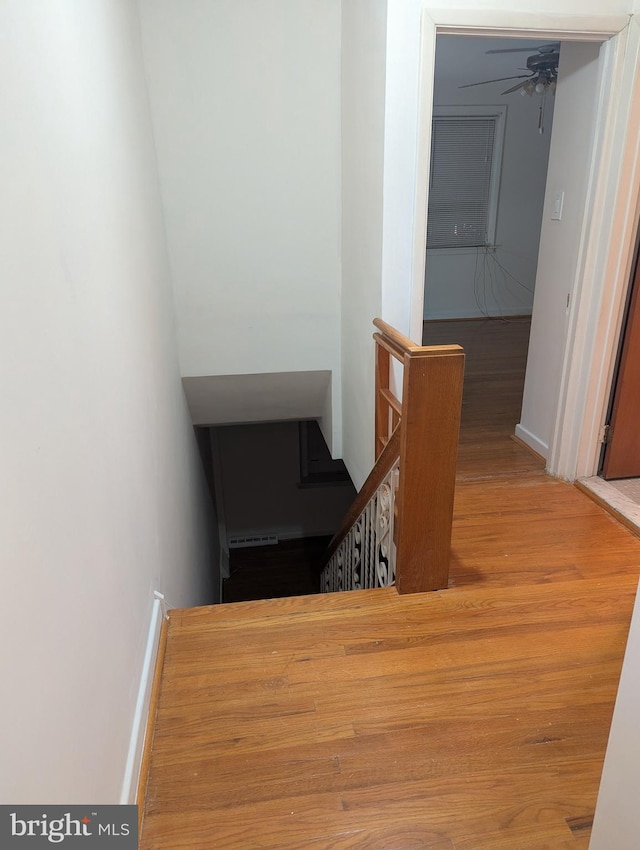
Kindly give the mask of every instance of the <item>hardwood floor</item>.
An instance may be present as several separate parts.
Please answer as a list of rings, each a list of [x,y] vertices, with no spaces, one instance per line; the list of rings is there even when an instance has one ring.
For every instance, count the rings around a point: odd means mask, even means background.
[[[141,841],[142,850],[187,848],[362,850],[586,850],[640,564],[640,541],[572,486],[545,476],[540,461],[509,438],[519,413],[516,356],[500,355],[499,334],[491,324],[495,357],[475,327],[477,358],[472,341],[464,343],[469,353],[453,537],[451,587],[445,591],[399,598],[394,589],[267,600],[171,612],[150,765]],[[503,326],[521,352],[526,327]]]
[[[529,453],[522,452],[511,438],[520,417],[530,326],[530,318],[516,318],[507,320],[492,319],[464,321],[436,321],[424,323],[423,344],[432,345],[455,343],[462,345],[466,355],[459,458],[460,477],[466,478],[528,473],[543,466]]]

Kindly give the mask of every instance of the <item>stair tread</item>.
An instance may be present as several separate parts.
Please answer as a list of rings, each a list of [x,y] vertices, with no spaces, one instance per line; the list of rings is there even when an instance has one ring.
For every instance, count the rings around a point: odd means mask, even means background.
[[[231,551],[230,562],[230,577],[224,582],[223,593],[224,602],[228,603],[313,594],[320,592],[319,574],[323,564],[323,559],[330,537],[324,536],[302,538],[280,542],[276,545],[235,549]]]

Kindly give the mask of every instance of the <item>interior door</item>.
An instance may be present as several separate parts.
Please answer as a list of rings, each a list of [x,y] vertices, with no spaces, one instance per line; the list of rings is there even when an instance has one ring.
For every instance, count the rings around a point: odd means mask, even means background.
[[[602,474],[605,479],[640,477],[640,261],[636,258],[630,298],[614,390],[609,423],[609,438],[605,447]]]

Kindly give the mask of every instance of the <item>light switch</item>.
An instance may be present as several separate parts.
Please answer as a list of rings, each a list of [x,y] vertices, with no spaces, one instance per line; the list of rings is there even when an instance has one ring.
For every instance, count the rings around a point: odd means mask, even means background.
[[[553,220],[561,220],[562,216],[564,200],[564,192],[560,191],[555,193],[553,199],[553,204],[551,218]]]

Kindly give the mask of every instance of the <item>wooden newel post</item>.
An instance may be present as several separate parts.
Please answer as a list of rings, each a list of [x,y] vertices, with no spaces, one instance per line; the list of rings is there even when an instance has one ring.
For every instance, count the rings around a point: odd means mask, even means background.
[[[403,395],[396,535],[396,586],[399,593],[414,593],[446,588],[448,583],[456,466],[464,366],[464,352],[458,345],[438,349],[422,348],[419,353],[406,353],[404,359]]]

